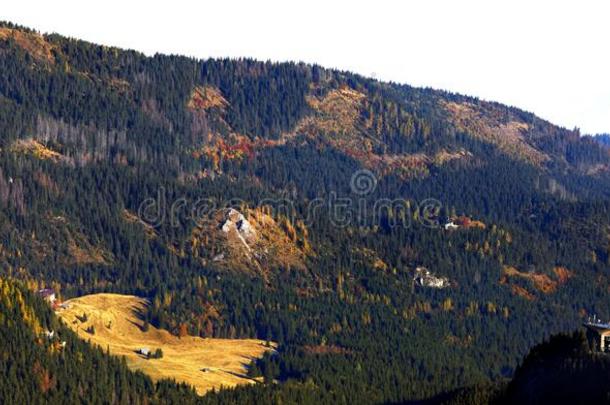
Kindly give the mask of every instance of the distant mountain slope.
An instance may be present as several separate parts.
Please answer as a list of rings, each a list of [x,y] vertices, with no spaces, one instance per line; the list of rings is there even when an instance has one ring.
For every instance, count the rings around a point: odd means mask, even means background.
[[[594,139],[600,143],[606,146],[610,146],[610,134],[599,134],[595,136],[594,135]]]
[[[39,157],[81,165],[101,160],[130,165],[136,162],[166,162],[186,176],[194,175],[184,152],[202,151],[196,155],[217,166],[220,160],[233,160],[287,143],[302,142],[301,136],[308,136],[310,142],[326,144],[378,171],[380,175],[396,172],[408,176],[425,174],[434,166],[457,160],[490,162],[488,153],[476,146],[480,142],[503,155],[554,171],[569,169],[575,174],[589,174],[607,170],[610,157],[593,142],[517,109],[444,92],[380,83],[358,76],[300,64],[268,64],[251,61],[214,60],[200,61],[161,56],[146,58],[138,53],[97,46],[53,35],[43,36],[6,25],[0,30],[5,48],[26,59],[16,64],[16,59],[4,59],[5,81],[2,85],[5,107],[25,114],[20,138],[45,144],[46,155],[37,151]],[[3,143],[25,153],[24,141],[9,138]],[[36,77],[43,73],[54,80],[39,88]],[[175,70],[159,70],[159,64],[175,64]],[[116,112],[110,119],[96,113],[104,110]]]
[[[610,318],[610,151],[591,138],[554,125],[517,108],[441,91],[376,81],[358,75],[300,63],[274,63],[243,59],[196,59],[158,54],[153,57],[0,23],[0,273],[39,287],[51,285],[62,299],[103,292],[139,296],[152,302],[143,316],[154,326],[176,335],[269,340],[278,342],[277,355],[263,357],[250,372],[265,383],[204,397],[211,402],[252,402],[251,398],[300,403],[383,403],[421,400],[463,387],[509,379],[530,348],[551,334],[574,329],[589,313]],[[417,281],[425,271],[444,282],[436,286]]]

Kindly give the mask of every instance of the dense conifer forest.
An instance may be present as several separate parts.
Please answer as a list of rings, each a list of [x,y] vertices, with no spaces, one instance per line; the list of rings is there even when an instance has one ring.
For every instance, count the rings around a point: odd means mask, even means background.
[[[24,404],[63,403],[106,403],[129,404],[193,402],[198,399],[191,388],[166,381],[153,384],[144,374],[131,372],[121,359],[113,357],[81,340],[55,317],[46,303],[17,282],[0,278],[0,349],[2,354],[0,369],[3,377],[0,381],[0,397],[4,403]]]
[[[499,393],[517,398],[541,348],[524,358],[531,348],[555,334],[576,330],[588,315],[610,319],[610,151],[591,137],[552,124],[519,109],[447,92],[382,82],[313,65],[234,59],[197,60],[179,56],[153,55],[111,48],[1,23],[0,36],[0,277],[16,281],[21,287],[6,286],[5,317],[15,323],[2,331],[3,396],[15,395],[26,402],[53,400],[128,403],[164,400],[218,403],[395,403],[440,398],[452,392],[452,400],[486,401]],[[256,338],[277,341],[279,351],[250,366],[250,375],[265,377],[261,384],[196,397],[189,389],[169,382],[156,384],[70,334],[30,292],[52,287],[62,300],[97,292],[117,292],[149,298],[151,304],[145,320],[158,327],[203,337]],[[229,262],[222,240],[214,237],[222,224],[209,226],[218,210],[233,206],[253,221],[269,215],[268,248],[248,261]],[[36,343],[36,329],[12,326],[32,323],[20,308],[32,308],[40,327],[57,329],[68,345],[60,354],[50,353],[48,343]],[[418,267],[447,280],[447,288],[434,288],[415,281]],[[358,172],[374,176],[363,194],[353,183]],[[607,367],[606,360],[593,359],[591,367]],[[22,379],[19,389],[10,395],[12,382]],[[372,210],[381,200],[390,205]],[[25,300],[21,307],[6,303]],[[549,342],[561,346],[560,337]]]

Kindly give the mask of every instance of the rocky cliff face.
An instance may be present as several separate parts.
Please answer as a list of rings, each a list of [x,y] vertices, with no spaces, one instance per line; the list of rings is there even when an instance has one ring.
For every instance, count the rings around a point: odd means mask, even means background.
[[[284,270],[305,270],[306,253],[300,245],[294,229],[286,220],[283,227],[271,216],[260,209],[244,209],[245,214],[232,207],[215,213],[208,218],[199,221],[191,236],[191,254],[198,258],[204,263],[223,271],[240,272],[267,277],[272,276],[275,271]]]

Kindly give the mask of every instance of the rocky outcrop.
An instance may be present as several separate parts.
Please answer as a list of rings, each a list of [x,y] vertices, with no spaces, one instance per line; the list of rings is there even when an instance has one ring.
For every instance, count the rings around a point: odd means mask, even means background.
[[[272,216],[260,209],[248,209],[242,212],[234,208],[229,208],[215,213],[208,218],[202,219],[192,233],[190,243],[191,253],[205,264],[224,271],[233,271],[261,275],[267,279],[277,270],[305,269],[304,261],[306,254],[299,243],[304,236],[292,228],[292,232],[279,224]]]
[[[416,267],[415,274],[413,279],[416,286],[423,287],[437,288],[439,289],[446,288],[450,286],[450,282],[448,278],[444,277],[439,277],[430,272],[427,268],[423,267]]]

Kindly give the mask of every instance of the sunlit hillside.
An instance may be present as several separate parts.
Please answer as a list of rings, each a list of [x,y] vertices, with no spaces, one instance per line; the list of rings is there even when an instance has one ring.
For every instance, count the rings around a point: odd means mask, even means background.
[[[171,378],[193,385],[200,395],[214,388],[255,383],[255,379],[248,378],[246,366],[254,359],[260,357],[268,350],[273,350],[271,344],[255,339],[215,339],[187,336],[177,337],[164,330],[148,326],[146,332],[143,321],[137,316],[145,309],[146,301],[137,297],[117,294],[94,294],[70,300],[65,303],[66,309],[60,310],[58,314],[82,338],[109,350],[111,354],[126,357],[128,366],[132,369],[142,371],[153,379]],[[147,349],[152,353],[157,349],[162,349],[163,358],[149,358],[139,352]]]

